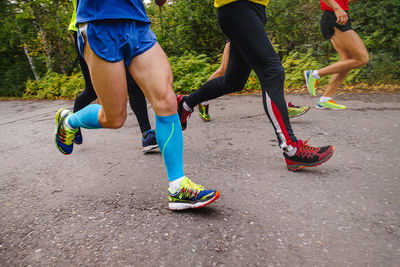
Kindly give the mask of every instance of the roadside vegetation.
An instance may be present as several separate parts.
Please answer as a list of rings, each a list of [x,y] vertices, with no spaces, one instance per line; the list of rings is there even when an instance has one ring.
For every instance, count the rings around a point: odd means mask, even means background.
[[[72,4],[66,0],[52,1],[48,0],[12,1],[0,1],[0,97],[17,97],[41,99],[71,99],[78,95],[85,86],[74,49],[72,36],[67,30],[71,14]],[[169,57],[174,76],[174,88],[176,92],[187,94],[198,88],[219,66],[221,55],[226,39],[218,27],[213,0],[183,0],[172,2],[160,9],[152,3],[147,6],[147,11],[153,23],[152,28],[156,34],[159,42]],[[286,87],[289,92],[300,93],[305,92],[303,77],[303,70],[321,67],[337,60],[337,56],[329,41],[324,40],[319,30],[319,19],[321,15],[319,8],[319,1],[309,0],[296,1],[282,0],[271,0],[267,10],[267,21],[266,29],[281,59],[286,72]],[[364,67],[351,72],[345,82],[345,92],[381,91],[400,92],[400,14],[400,1],[396,0],[380,1],[361,0],[350,5],[350,12],[353,26],[365,43],[370,54],[370,63]],[[260,89],[256,76],[252,73],[245,88],[246,92]],[[319,82],[320,87],[326,85],[328,77]]]

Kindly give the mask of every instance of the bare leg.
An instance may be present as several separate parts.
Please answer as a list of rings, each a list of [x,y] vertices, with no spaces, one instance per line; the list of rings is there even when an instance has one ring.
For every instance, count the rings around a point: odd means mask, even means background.
[[[331,79],[327,88],[322,95],[322,96],[327,97],[332,97],[341,85],[345,79],[348,73],[349,72],[345,72],[343,73],[338,73],[333,75]]]
[[[342,32],[335,27],[335,33],[331,39],[334,44],[335,49],[339,48],[344,51],[346,51],[347,57],[333,64],[320,69],[318,73],[320,77],[323,77],[331,74],[348,72],[352,69],[360,67],[368,63],[369,59],[368,53],[362,41],[355,31],[353,30]]]
[[[133,58],[128,68],[133,77],[152,105],[155,112],[158,116],[169,116],[177,113],[177,105],[176,96],[172,88],[173,79],[172,78],[172,72],[167,58],[164,52],[157,42],[157,44],[142,54]]]
[[[183,164],[183,139],[181,126],[179,120],[176,96],[172,88],[172,72],[168,60],[161,47],[157,42],[154,46],[142,54],[133,58],[128,68],[132,76],[144,93],[150,102],[156,114],[156,138],[162,154],[170,183],[174,188],[172,192],[176,192],[179,188],[180,183],[184,177]],[[170,209],[173,204],[170,203]]]
[[[115,63],[108,62],[102,59],[95,54],[90,47],[87,40],[85,41],[84,57],[89,67],[90,74],[95,91],[101,104],[101,108],[98,117],[99,123],[105,128],[121,128],[126,119],[127,86],[124,62],[122,61]]]
[[[327,97],[332,97],[337,90],[341,85],[345,79],[349,71],[344,71],[346,72],[335,73],[330,80],[329,84],[327,88],[322,95],[322,96]],[[332,39],[331,38],[331,42],[333,46],[340,56],[342,61],[349,59],[351,56],[347,50],[343,48]]]
[[[222,57],[222,61],[220,66],[218,70],[213,73],[209,78],[209,80],[211,80],[215,78],[224,76],[226,71],[229,60],[229,54],[230,46],[230,42],[227,42],[224,49]]]
[[[208,80],[211,80],[220,77],[224,76],[226,71],[229,60],[230,42],[227,42],[224,48],[221,64],[219,68],[210,76]],[[210,117],[208,113],[209,106],[208,101],[205,101],[200,104],[199,105],[199,111],[200,113],[204,112],[205,113],[203,115],[199,114],[204,120],[209,121]],[[201,112],[200,109],[204,109],[202,108],[206,109]],[[201,105],[205,106],[206,107],[201,107]]]

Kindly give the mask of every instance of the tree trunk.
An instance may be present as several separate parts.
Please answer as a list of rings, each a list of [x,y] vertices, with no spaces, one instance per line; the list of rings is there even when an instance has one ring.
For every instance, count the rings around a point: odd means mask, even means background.
[[[24,52],[28,60],[30,66],[35,78],[35,80],[39,80],[39,77],[36,71],[36,69],[33,62],[32,58],[29,54],[28,48],[26,44],[24,44],[23,49],[24,47]]]
[[[53,70],[53,61],[51,57],[51,48],[48,42],[47,43],[47,38],[45,33],[42,27],[38,26],[39,30],[40,37],[42,38],[44,45],[46,53],[46,58],[47,58],[46,62],[46,66],[47,70]]]
[[[66,74],[66,72],[64,62],[63,63],[65,56],[64,58],[65,53],[63,53],[62,39],[57,39],[57,49],[58,59],[55,63],[53,59],[53,63],[57,64],[57,67],[59,67],[61,72],[61,73]],[[57,11],[59,8],[59,1],[55,1],[55,10],[54,14],[56,22],[57,25],[61,25],[59,17]],[[55,69],[56,66],[54,64],[53,68]]]

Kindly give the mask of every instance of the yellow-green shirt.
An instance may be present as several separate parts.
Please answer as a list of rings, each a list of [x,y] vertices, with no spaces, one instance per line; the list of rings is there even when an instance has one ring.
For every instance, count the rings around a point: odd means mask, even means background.
[[[73,12],[69,26],[68,30],[77,32],[76,24],[75,26],[76,22],[76,2],[77,2],[76,0],[72,0],[73,6]]]
[[[217,8],[221,7],[230,3],[238,1],[239,0],[214,0],[214,6]],[[267,6],[269,1],[270,0],[249,0],[249,1],[259,4]]]

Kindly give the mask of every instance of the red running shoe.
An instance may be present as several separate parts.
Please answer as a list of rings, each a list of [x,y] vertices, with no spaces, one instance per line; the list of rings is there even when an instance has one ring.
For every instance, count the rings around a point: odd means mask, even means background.
[[[193,113],[193,108],[190,112],[185,110],[183,106],[183,96],[181,95],[177,95],[178,109],[178,113],[180,120],[182,128],[182,130],[185,130],[187,126],[187,118],[191,116],[192,111]]]
[[[313,167],[318,166],[325,162],[329,160],[333,154],[335,150],[335,146],[314,147],[307,145],[308,140],[304,141],[299,140],[296,145],[297,151],[295,155],[290,157],[287,153],[283,153],[286,161],[288,170],[291,171],[298,171],[306,167]]]

